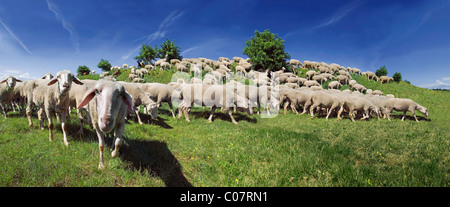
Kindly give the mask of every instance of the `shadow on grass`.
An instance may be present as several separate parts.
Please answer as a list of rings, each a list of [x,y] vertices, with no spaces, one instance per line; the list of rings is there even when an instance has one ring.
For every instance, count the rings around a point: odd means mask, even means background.
[[[182,166],[170,150],[165,142],[149,140],[145,140],[127,137],[125,133],[123,137],[124,143],[120,150],[120,159],[131,163],[131,170],[137,170],[141,172],[148,172],[150,176],[156,176],[162,179],[167,187],[192,187],[192,186],[182,173]],[[70,123],[70,121],[67,125],[67,131],[69,138],[69,142],[77,141],[92,142],[98,142],[97,134],[92,128],[85,125],[84,130],[84,137],[80,136],[79,131],[79,122]],[[111,147],[113,144],[112,136],[105,135],[105,143],[106,147]],[[55,129],[62,133],[60,124],[57,124]],[[109,156],[105,152],[105,156]]]
[[[421,116],[416,115],[417,119],[420,121],[429,121],[427,122],[431,121],[431,119]],[[416,121],[414,117],[415,116],[410,115],[406,115],[405,117],[405,121],[406,120]],[[392,121],[393,118],[398,119],[402,119],[403,115],[390,115]]]
[[[231,114],[233,115],[234,119],[238,122],[242,121],[246,121],[252,123],[257,123],[257,119],[256,118],[252,118],[250,117],[246,114],[236,113]],[[210,114],[210,110],[207,110],[203,111],[192,111],[188,114],[191,116],[197,118],[202,118],[207,120],[209,118]],[[232,122],[231,118],[225,112],[221,112],[218,110],[216,110],[213,116],[213,121],[216,119]]]

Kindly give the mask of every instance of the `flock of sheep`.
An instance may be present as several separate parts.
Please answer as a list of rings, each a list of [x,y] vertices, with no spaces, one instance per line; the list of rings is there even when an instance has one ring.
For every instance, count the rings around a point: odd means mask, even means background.
[[[111,69],[119,71],[127,68],[131,71],[128,82],[117,81],[112,77],[102,74],[103,78],[99,80],[80,80],[67,70],[58,72],[54,78],[51,74],[44,75],[42,79],[21,81],[11,76],[0,82],[0,109],[6,120],[8,108],[17,109],[28,118],[29,126],[33,126],[32,117],[33,111],[37,111],[40,127],[44,129],[43,120],[47,116],[50,140],[54,139],[54,126],[52,118],[55,114],[61,124],[65,145],[69,146],[66,131],[66,119],[72,109],[76,108],[80,124],[80,133],[83,134],[83,126],[86,118],[96,131],[99,141],[100,160],[99,169],[104,168],[103,155],[105,133],[114,133],[114,147],[111,156],[117,157],[123,141],[122,137],[126,117],[131,114],[135,116],[140,124],[143,124],[140,118],[140,106],[144,105],[144,113],[150,114],[156,120],[158,110],[162,103],[168,103],[172,116],[176,118],[173,106],[178,106],[178,118],[184,116],[189,123],[189,113],[194,106],[211,108],[208,121],[212,122],[213,115],[217,108],[221,108],[230,118],[233,123],[238,124],[231,114],[238,109],[242,109],[252,116],[254,107],[258,107],[258,113],[277,114],[282,104],[285,114],[288,107],[297,115],[299,107],[303,108],[302,114],[307,113],[314,119],[314,112],[326,112],[326,120],[334,113],[339,121],[344,111],[353,122],[356,115],[361,115],[361,121],[375,115],[379,120],[382,115],[390,120],[390,113],[394,110],[404,112],[402,120],[404,120],[406,112],[410,111],[416,120],[415,109],[428,116],[428,112],[426,108],[409,99],[396,98],[389,94],[385,96],[382,91],[367,89],[352,79],[351,73],[365,76],[369,79],[389,82],[390,78],[378,77],[372,72],[361,73],[359,69],[330,64],[307,61],[302,62],[292,59],[288,62],[291,68],[308,68],[304,78],[283,68],[275,72],[261,72],[250,70],[251,64],[245,59],[236,56],[231,60],[221,56],[218,61],[202,58],[165,61],[165,59],[158,60],[154,65],[143,65],[142,69],[126,65]],[[142,83],[144,73],[156,67],[164,68],[174,67],[180,72],[174,74],[173,81],[167,84],[157,83]],[[334,80],[328,84],[328,90],[322,89],[321,84],[328,80]],[[352,90],[338,90],[341,86],[347,84]],[[261,106],[268,110],[262,113]],[[202,76],[202,70],[207,73]]]

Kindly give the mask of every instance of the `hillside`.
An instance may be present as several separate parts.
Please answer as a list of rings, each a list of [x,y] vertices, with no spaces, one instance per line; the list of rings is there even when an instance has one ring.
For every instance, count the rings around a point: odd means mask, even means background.
[[[68,122],[70,147],[66,148],[62,142],[61,125],[57,124],[54,142],[48,142],[48,131],[36,128],[28,128],[26,117],[12,112],[9,119],[0,118],[0,162],[0,186],[270,186],[449,186],[450,131],[449,127],[450,91],[436,91],[420,88],[403,82],[384,84],[366,80],[362,77],[354,76],[357,81],[368,88],[381,90],[386,94],[393,94],[397,97],[410,98],[428,108],[430,117],[426,118],[418,112],[421,122],[416,123],[409,113],[406,121],[402,122],[395,111],[393,121],[372,119],[353,123],[346,117],[338,123],[334,117],[327,121],[322,117],[312,119],[308,116],[295,115],[290,112],[285,116],[281,114],[271,119],[265,119],[255,114],[251,116],[238,112],[235,117],[239,124],[235,125],[221,112],[217,112],[212,123],[207,122],[208,112],[196,107],[191,112],[191,122],[187,123],[184,119],[172,119],[167,104],[163,104],[158,120],[153,121],[146,115],[142,116],[148,124],[140,125],[133,120],[128,121],[124,133],[125,145],[119,159],[110,158],[111,139],[106,139],[105,162],[107,168],[103,171],[98,170],[98,147],[97,138],[91,126],[85,125],[88,132],[86,137],[81,137],[77,134],[79,122],[75,117]],[[168,82],[170,78],[169,72],[155,72],[147,77],[149,82]],[[34,117],[35,126],[39,126],[38,120]],[[119,79],[126,77],[126,73],[122,73]],[[72,118],[76,116],[72,111]]]

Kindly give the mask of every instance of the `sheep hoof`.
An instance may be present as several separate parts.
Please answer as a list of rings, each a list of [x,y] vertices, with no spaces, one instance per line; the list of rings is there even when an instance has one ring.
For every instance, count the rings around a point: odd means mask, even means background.
[[[114,150],[111,154],[111,157],[114,158],[118,157],[119,155],[119,154],[118,150]]]
[[[70,146],[70,143],[66,141],[64,141],[65,146],[68,147]]]
[[[100,170],[103,170],[105,168],[103,162],[100,162],[98,166],[99,171]]]

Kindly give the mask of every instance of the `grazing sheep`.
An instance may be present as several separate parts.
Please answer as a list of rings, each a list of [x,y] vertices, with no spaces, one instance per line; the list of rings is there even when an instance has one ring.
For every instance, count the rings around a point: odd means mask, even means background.
[[[5,119],[7,118],[6,105],[6,104],[11,103],[12,103],[14,96],[14,89],[16,85],[16,82],[23,82],[11,76],[8,76],[6,79],[0,82],[0,108],[1,110],[4,114]]]
[[[352,88],[353,89],[361,93],[362,93],[366,92],[367,88],[362,85],[357,83],[353,85]]]
[[[337,79],[337,82],[338,80],[341,84],[345,85],[343,84],[348,84],[349,80],[347,76],[343,75],[338,75],[336,79]]]
[[[368,80],[371,80],[378,81],[379,78],[378,77],[375,73],[368,71],[366,72],[365,73],[365,74]]]
[[[129,74],[128,79],[128,80],[132,80],[136,78],[139,78],[139,76],[135,74],[131,74],[133,73]]]
[[[306,78],[309,80],[311,80],[313,76],[317,75],[317,72],[315,71],[307,71],[306,74]]]
[[[381,96],[385,94],[379,90],[375,90],[371,93],[374,95],[378,95]]]
[[[338,81],[333,81],[328,84],[328,89],[338,89],[343,85]]]
[[[145,79],[139,78],[135,78],[131,81],[134,83],[144,83],[145,81]]]
[[[386,83],[388,83],[394,80],[392,77],[384,76],[380,76],[379,79],[381,82],[381,84]]]
[[[126,91],[132,97],[132,101],[134,110],[133,114],[137,117],[138,121],[138,123],[142,125],[143,123],[141,120],[139,115],[140,111],[140,105],[144,105],[146,110],[151,113],[150,114],[152,118],[152,119],[156,120],[157,118],[157,105],[150,97],[151,95],[140,88],[141,84],[134,83],[130,83],[119,81],[118,83],[124,86]]]
[[[351,87],[356,84],[357,84],[357,81],[355,80],[350,80],[348,85]]]
[[[289,105],[290,105],[291,109],[294,113],[298,114],[298,112],[296,109],[296,105],[300,105],[304,108],[302,114],[305,114],[312,104],[311,95],[312,95],[312,91],[308,90],[287,90],[283,95],[283,97],[279,100],[287,101],[290,103],[285,103],[284,108],[284,115],[286,115],[286,110]]]
[[[427,108],[420,105],[410,99],[396,98],[388,98],[386,105],[386,110],[385,112],[388,118],[389,121],[390,119],[390,115],[393,109],[394,110],[399,111],[403,111],[403,115],[402,120],[403,122],[407,111],[410,111],[411,113],[414,117],[417,122],[419,122],[415,114],[415,110],[417,110],[422,113],[427,117],[429,116]]]
[[[317,107],[322,107],[327,109],[328,111],[326,118],[327,121],[329,119],[328,118],[332,111],[337,108],[341,108],[340,109],[341,112],[343,106],[342,99],[337,96],[338,95],[326,93],[322,91],[313,91],[311,95],[312,105],[309,110],[310,110],[311,118],[312,120],[314,117],[313,110]],[[340,120],[340,115],[338,112],[338,115],[337,120]]]
[[[327,78],[326,78],[321,74],[317,75],[316,75],[312,77],[312,80],[314,80],[320,83],[321,84],[323,84],[323,82],[327,81]]]
[[[27,107],[27,116],[29,121],[29,125],[33,126],[31,119],[31,110],[34,104],[40,108],[38,113],[38,117],[40,122],[41,129],[43,129],[43,117],[44,111],[47,116],[49,124],[48,126],[50,134],[49,139],[51,142],[54,138],[53,129],[54,127],[52,117],[54,113],[60,114],[61,125],[63,133],[64,139],[64,144],[69,147],[69,143],[67,139],[66,126],[66,119],[67,111],[69,107],[69,91],[71,90],[72,82],[77,84],[82,85],[84,84],[69,71],[65,70],[57,73],[56,77],[55,77],[49,81],[47,80],[36,80],[33,84],[34,87],[31,87],[31,93],[29,96]]]
[[[171,63],[172,65],[182,62],[178,59],[171,59],[170,61],[170,65]]]
[[[105,133],[109,133],[114,131],[114,143],[115,147],[111,154],[113,158],[117,157],[119,154],[119,150],[123,142],[122,135],[124,131],[125,122],[125,118],[128,113],[133,113],[132,99],[123,86],[115,81],[111,78],[106,78],[99,81],[85,93],[84,97],[78,107],[78,109],[89,104],[89,112],[92,119],[92,125],[96,132],[99,142],[100,161],[98,166],[99,170],[104,168],[103,152],[105,143],[104,139]],[[91,101],[94,97],[96,101]]]
[[[223,107],[231,119],[234,124],[238,124],[232,115],[232,110],[231,112],[230,107],[234,104],[247,110],[247,112],[250,116],[252,114],[251,107],[249,107],[249,102],[244,97],[235,94],[235,93],[232,89],[222,85],[210,85],[192,84],[184,87],[181,91],[180,96],[184,99],[180,105],[180,109],[179,113],[178,118],[181,118],[182,114],[181,115],[182,110],[187,121],[190,122],[188,115],[188,112],[194,103],[201,106],[206,106],[211,107],[211,111],[208,120],[211,124],[214,112],[217,107]]]
[[[160,108],[161,104],[161,103],[165,102],[169,104],[171,114],[175,119],[175,116],[173,108],[172,103],[180,97],[179,92],[172,87],[166,84],[158,83],[146,83],[140,85],[140,88],[144,91],[150,94],[150,98],[156,103],[157,108]]]
[[[317,81],[313,80],[309,80],[304,82],[304,86],[308,87],[317,86],[321,86]]]
[[[374,111],[377,115],[378,117],[378,107],[377,107],[367,98],[363,96],[353,95],[345,95],[343,99],[344,101],[343,106],[348,109],[349,115],[353,123],[355,121],[354,118],[354,111],[362,110],[363,112],[363,117],[360,119],[363,120],[369,118],[369,110],[370,110]],[[343,110],[340,110],[338,113],[338,117],[340,114]]]

